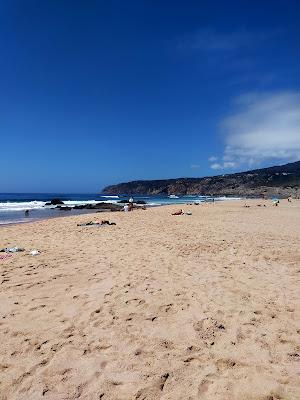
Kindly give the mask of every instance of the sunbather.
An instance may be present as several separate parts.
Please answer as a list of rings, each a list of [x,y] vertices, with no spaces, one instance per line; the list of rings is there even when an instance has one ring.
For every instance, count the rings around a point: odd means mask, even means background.
[[[177,211],[173,213],[171,214],[173,215],[183,215],[184,213],[183,209]]]
[[[89,226],[98,225],[96,226],[105,225],[116,225],[116,223],[108,221],[109,220],[101,220],[100,222],[98,221],[90,221],[86,223],[81,224],[77,224],[77,226]]]

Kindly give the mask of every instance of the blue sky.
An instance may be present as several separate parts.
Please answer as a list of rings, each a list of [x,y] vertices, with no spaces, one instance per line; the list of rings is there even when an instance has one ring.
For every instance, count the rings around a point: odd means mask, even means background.
[[[300,159],[300,3],[296,1],[141,1],[66,1],[62,0],[26,1],[9,0],[0,2],[0,133],[1,137],[0,192],[97,192],[105,185],[121,181],[221,174],[292,161]]]

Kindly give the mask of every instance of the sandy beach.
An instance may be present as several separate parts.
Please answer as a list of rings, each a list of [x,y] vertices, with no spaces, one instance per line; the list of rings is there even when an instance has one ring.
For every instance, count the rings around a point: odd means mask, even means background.
[[[60,218],[0,228],[0,247],[18,246],[27,250],[0,261],[1,280],[0,291],[0,400],[64,399],[139,400],[169,399],[250,400],[300,400],[300,316],[299,293],[300,261],[300,200],[289,203],[284,199],[276,208],[270,201],[247,201],[251,208],[244,208],[244,201],[232,201],[183,207],[193,215],[170,216],[179,207],[167,206],[125,213],[118,212]],[[78,227],[76,223],[109,218],[116,226]],[[41,253],[34,257],[27,253],[37,248]]]

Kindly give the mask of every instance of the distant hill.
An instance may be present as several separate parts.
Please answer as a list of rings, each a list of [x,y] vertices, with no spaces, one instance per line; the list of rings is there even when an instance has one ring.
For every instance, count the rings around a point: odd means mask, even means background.
[[[300,161],[297,162],[239,173],[199,178],[182,178],[161,180],[135,181],[108,186],[103,189],[101,193],[110,194],[169,195],[216,195],[239,196],[277,196],[281,197],[290,196],[300,198]]]

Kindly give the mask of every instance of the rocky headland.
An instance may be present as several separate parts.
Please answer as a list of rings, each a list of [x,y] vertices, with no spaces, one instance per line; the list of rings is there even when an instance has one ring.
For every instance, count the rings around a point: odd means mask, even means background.
[[[102,191],[103,194],[160,195],[211,195],[242,196],[259,197],[263,196],[268,197],[272,196],[285,197],[291,196],[296,198],[300,198],[300,161],[283,165],[232,174],[228,174],[210,177],[196,178],[183,178],[160,180],[145,180],[133,181],[105,187]]]

